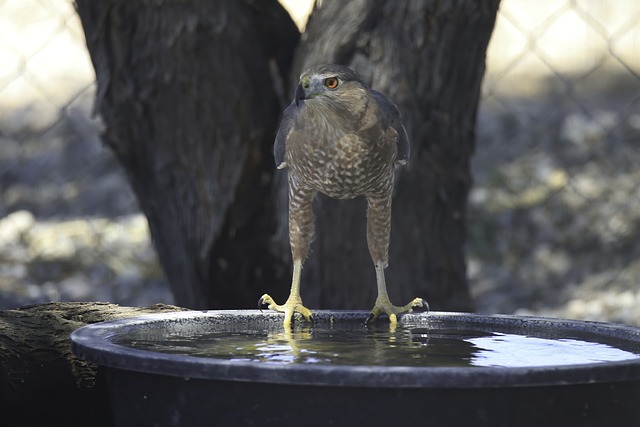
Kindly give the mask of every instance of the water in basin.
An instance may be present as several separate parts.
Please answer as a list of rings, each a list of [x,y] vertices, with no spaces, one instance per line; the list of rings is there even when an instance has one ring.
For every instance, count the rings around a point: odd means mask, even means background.
[[[427,367],[531,367],[599,363],[620,361],[640,358],[640,349],[616,342],[599,342],[575,333],[547,333],[537,331],[531,334],[508,333],[492,330],[439,328],[405,325],[392,330],[382,325],[337,324],[297,328],[288,332],[281,327],[256,329],[237,327],[227,327],[163,330],[159,328],[120,335],[113,342],[123,346],[149,351],[194,356],[241,362],[262,362],[278,364],[306,364]]]

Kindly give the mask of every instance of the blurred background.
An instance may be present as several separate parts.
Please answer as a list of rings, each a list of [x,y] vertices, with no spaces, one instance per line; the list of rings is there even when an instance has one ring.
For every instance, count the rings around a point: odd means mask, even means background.
[[[472,165],[475,182],[468,204],[468,269],[470,284],[479,312],[528,314],[620,322],[640,326],[640,49],[640,3],[636,0],[537,0],[502,0],[487,58],[487,69],[478,116],[477,145]],[[174,302],[152,247],[147,226],[124,175],[111,153],[100,143],[101,120],[92,116],[95,81],[81,26],[71,0],[0,0],[0,310],[47,301],[108,301],[125,305],[144,305]],[[304,28],[313,0],[281,0],[300,29]]]

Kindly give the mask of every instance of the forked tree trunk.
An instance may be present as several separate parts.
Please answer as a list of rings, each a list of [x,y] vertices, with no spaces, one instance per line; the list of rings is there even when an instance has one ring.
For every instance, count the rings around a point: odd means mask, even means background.
[[[129,177],[141,207],[148,219],[154,242],[178,304],[195,308],[252,307],[263,291],[284,299],[290,284],[290,262],[286,224],[285,173],[275,171],[271,149],[280,114],[301,70],[310,64],[329,62],[350,65],[377,89],[391,96],[400,106],[413,145],[410,166],[399,174],[394,206],[388,283],[392,299],[398,303],[418,295],[426,298],[435,309],[471,310],[464,257],[466,199],[471,182],[469,164],[474,145],[474,126],[487,45],[493,26],[499,0],[378,0],[324,1],[314,10],[302,41],[288,16],[275,0],[195,0],[187,2],[174,0],[102,1],[76,0],[98,80],[97,110],[107,125],[103,140],[113,149]],[[324,198],[316,204],[317,237],[303,275],[302,296],[309,307],[371,309],[375,295],[374,271],[366,246],[363,200],[334,202]]]

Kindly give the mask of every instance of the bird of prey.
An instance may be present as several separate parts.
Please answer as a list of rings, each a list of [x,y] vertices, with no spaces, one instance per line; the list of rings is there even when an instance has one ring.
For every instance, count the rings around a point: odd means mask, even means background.
[[[312,202],[317,192],[339,199],[350,199],[360,196],[367,197],[367,244],[375,267],[378,295],[368,321],[375,319],[380,314],[387,314],[392,325],[397,322],[397,314],[411,311],[417,307],[428,307],[424,299],[416,298],[404,306],[393,306],[388,296],[385,281],[384,270],[388,263],[388,249],[390,235],[392,192],[396,167],[407,164],[410,151],[408,138],[398,107],[385,95],[368,87],[354,71],[343,65],[323,64],[311,67],[301,75],[292,103],[285,109],[274,145],[275,162],[278,169],[288,168],[289,204],[289,236],[293,262],[293,275],[290,296],[283,305],[278,305],[267,293],[260,298],[259,305],[284,313],[284,326],[290,326],[294,313],[299,312],[308,321],[312,320],[312,312],[303,305],[300,293],[300,277],[302,266],[314,236],[314,221]]]

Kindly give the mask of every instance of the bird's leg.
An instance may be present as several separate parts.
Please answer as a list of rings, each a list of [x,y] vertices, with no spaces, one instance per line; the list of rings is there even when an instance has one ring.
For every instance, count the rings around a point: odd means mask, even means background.
[[[314,236],[314,229],[312,203],[316,191],[305,188],[300,188],[289,176],[289,236],[293,261],[293,274],[290,295],[286,302],[282,305],[277,305],[271,296],[264,294],[259,301],[259,306],[266,306],[270,309],[285,313],[284,326],[289,327],[295,312],[299,312],[308,321],[312,321],[312,312],[303,305],[300,293],[300,279],[303,261],[307,256],[311,242]]]
[[[379,314],[387,314],[392,325],[397,324],[397,314],[408,312],[412,312],[413,308],[422,307],[428,309],[428,305],[426,301],[421,298],[416,298],[404,306],[394,306],[391,302],[388,296],[384,273],[384,263],[377,261],[375,265],[378,295],[374,306],[367,321],[371,321],[377,318]]]
[[[391,302],[388,295],[386,285],[384,271],[388,261],[388,250],[390,234],[391,210],[391,190],[387,194],[380,198],[372,197],[367,197],[368,208],[367,209],[367,240],[371,256],[375,267],[378,295],[374,306],[367,321],[371,321],[377,318],[381,314],[387,314],[392,325],[397,324],[397,314],[411,312],[413,308],[420,307],[426,307],[428,310],[428,304],[421,298],[416,298],[404,306],[394,306]]]
[[[293,262],[293,275],[291,289],[289,297],[285,303],[281,305],[276,304],[272,297],[265,293],[259,300],[259,305],[266,305],[269,309],[285,313],[284,323],[283,323],[286,328],[290,327],[293,316],[295,312],[301,313],[307,321],[312,321],[312,314],[310,310],[303,305],[300,293],[300,279],[302,264],[302,260],[298,259]]]

